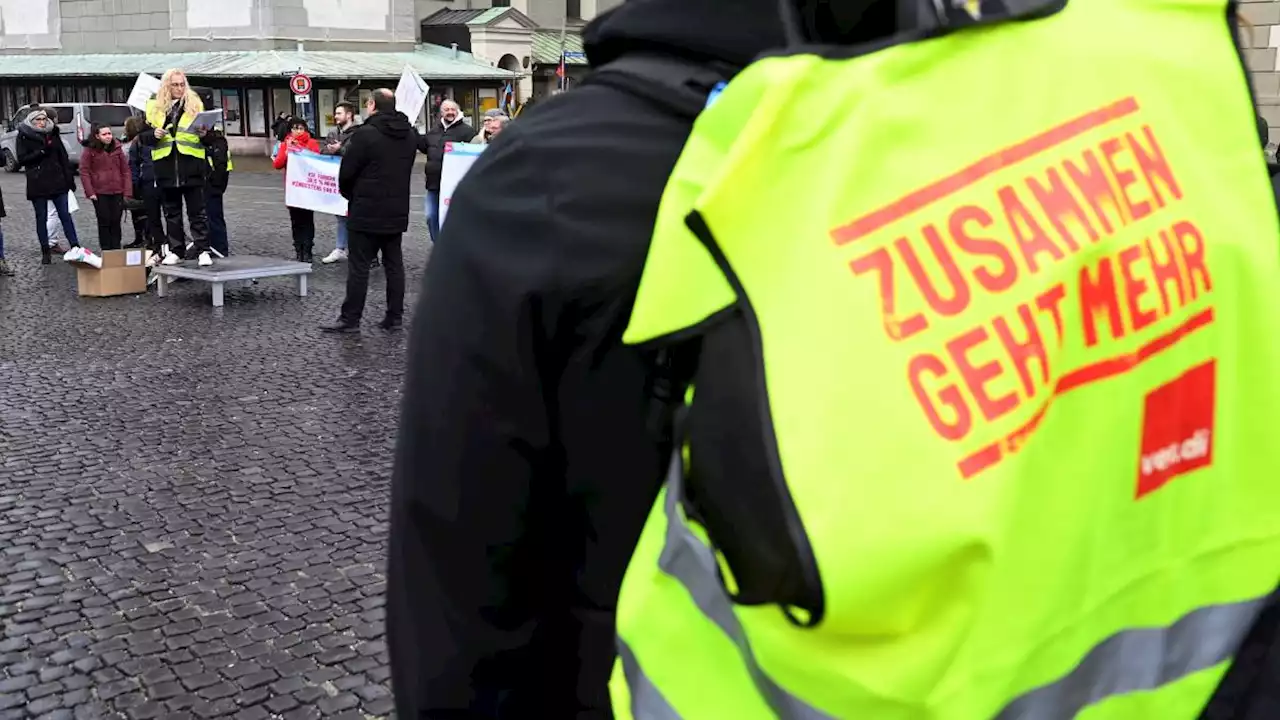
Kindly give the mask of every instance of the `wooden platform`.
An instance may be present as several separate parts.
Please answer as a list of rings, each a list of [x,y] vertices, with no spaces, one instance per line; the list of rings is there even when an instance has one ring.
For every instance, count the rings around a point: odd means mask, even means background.
[[[169,280],[178,278],[210,283],[212,287],[212,303],[214,307],[224,306],[224,290],[227,282],[252,281],[264,278],[287,276],[296,276],[298,296],[307,297],[307,280],[314,267],[310,264],[278,258],[250,255],[233,255],[227,258],[216,259],[213,266],[201,268],[194,259],[177,265],[157,265],[150,270],[157,278],[157,295],[162,298],[167,295]]]

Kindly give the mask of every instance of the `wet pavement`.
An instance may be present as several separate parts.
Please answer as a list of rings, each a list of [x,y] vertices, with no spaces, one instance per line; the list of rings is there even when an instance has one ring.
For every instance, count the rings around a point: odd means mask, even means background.
[[[8,216],[2,221],[7,253],[19,276],[0,279],[0,720],[36,718],[368,718],[391,713],[383,622],[385,513],[406,337],[377,329],[383,310],[383,277],[375,270],[362,336],[321,336],[316,325],[335,319],[343,292],[346,265],[316,266],[308,298],[299,298],[289,277],[227,289],[225,308],[211,308],[209,285],[181,281],[168,296],[78,299],[73,269],[60,262],[42,268],[22,175],[0,174]],[[225,202],[233,252],[290,257],[292,249],[280,175],[237,173]],[[411,309],[428,255],[420,210],[404,243]],[[97,249],[93,208],[83,197],[76,218],[82,241]],[[317,259],[334,247],[334,225],[328,216],[317,216]]]

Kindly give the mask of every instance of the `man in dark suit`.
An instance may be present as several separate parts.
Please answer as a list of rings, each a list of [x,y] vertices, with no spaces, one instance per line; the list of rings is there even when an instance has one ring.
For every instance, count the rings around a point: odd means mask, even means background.
[[[401,244],[409,219],[410,184],[418,137],[408,119],[396,109],[395,93],[384,88],[374,91],[365,105],[369,117],[347,142],[339,172],[339,191],[348,201],[349,261],[346,294],[337,322],[322,328],[327,333],[350,333],[359,331],[367,293],[370,264],[381,253],[386,274],[387,300],[386,314],[379,327],[389,331],[401,329],[403,322],[405,277]]]

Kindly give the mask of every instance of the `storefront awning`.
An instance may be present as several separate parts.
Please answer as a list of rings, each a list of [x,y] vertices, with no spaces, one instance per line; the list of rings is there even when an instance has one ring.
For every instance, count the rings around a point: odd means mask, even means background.
[[[411,52],[369,52],[312,50],[296,51],[283,50],[131,54],[80,54],[0,55],[0,78],[131,77],[143,72],[158,76],[169,68],[181,68],[190,76],[206,78],[278,78],[284,74],[301,71],[316,80],[398,79],[407,63],[426,80],[510,80],[520,75],[492,66],[468,53],[431,45],[421,45]]]

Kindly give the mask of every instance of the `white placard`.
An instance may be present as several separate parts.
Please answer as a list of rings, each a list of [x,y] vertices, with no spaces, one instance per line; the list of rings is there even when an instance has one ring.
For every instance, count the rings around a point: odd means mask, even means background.
[[[130,250],[126,252],[126,257],[125,262],[126,266],[138,266],[143,264],[143,252],[140,250]]]
[[[400,80],[395,92],[397,111],[404,113],[411,122],[415,122],[425,103],[429,90],[429,86],[410,66],[406,65],[403,70]]]
[[[339,216],[346,216],[348,211],[348,201],[340,195],[338,187],[338,175],[342,157],[338,156],[326,156],[307,151],[289,152],[287,163],[285,200],[287,206],[296,207]],[[287,151],[281,147],[281,152]]]
[[[443,228],[449,206],[458,186],[466,174],[480,155],[488,146],[484,144],[447,143],[442,167],[440,193],[439,224]]]
[[[140,73],[128,98],[127,104],[145,112],[147,103],[158,91],[162,85],[160,80],[144,73]]]

